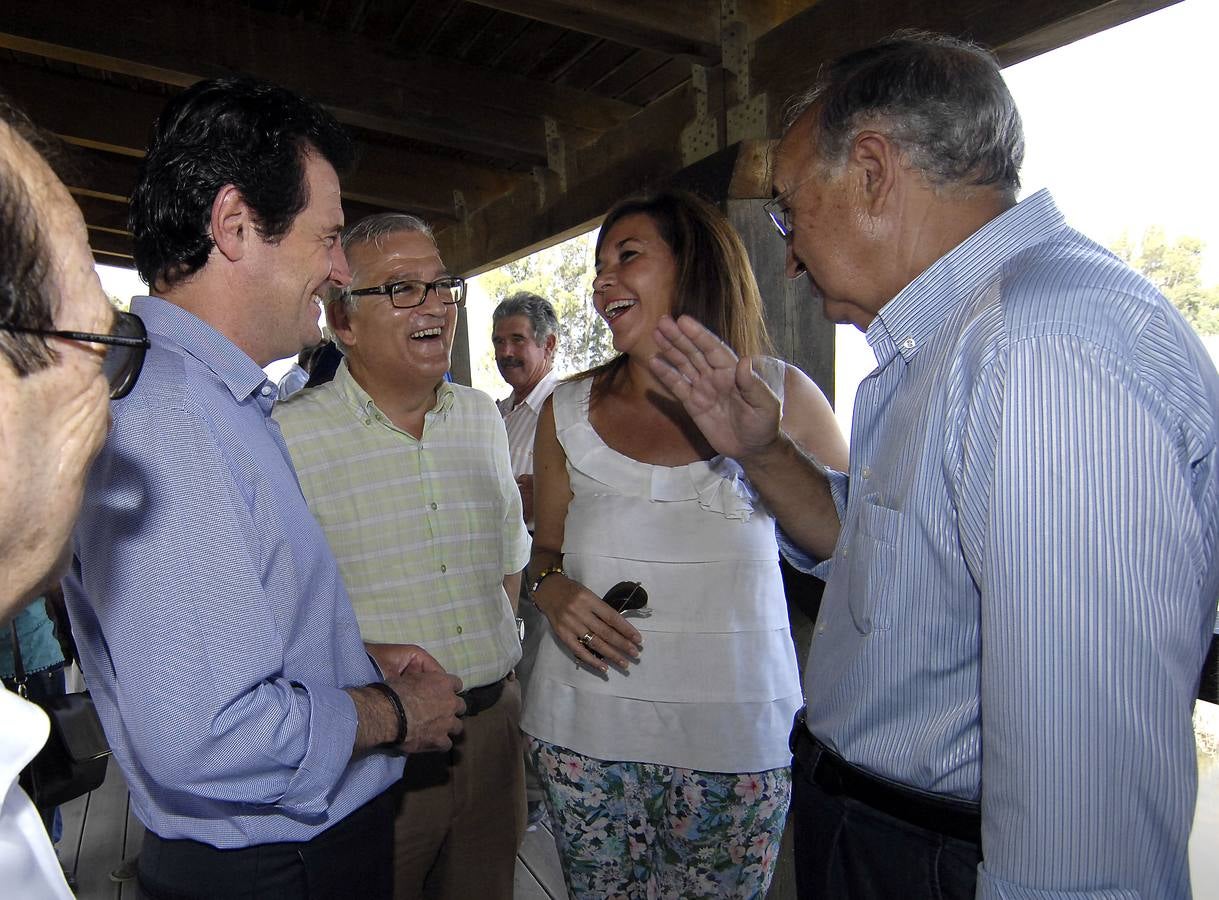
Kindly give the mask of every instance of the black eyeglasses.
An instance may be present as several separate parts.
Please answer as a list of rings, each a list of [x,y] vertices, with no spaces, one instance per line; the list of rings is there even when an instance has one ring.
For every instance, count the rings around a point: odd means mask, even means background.
[[[646,591],[639,582],[622,581],[616,584],[601,598],[623,617],[632,617],[645,618],[651,615],[651,610],[647,609],[648,596]]]
[[[443,304],[461,306],[464,302],[466,294],[466,282],[464,278],[453,276],[446,276],[430,282],[415,280],[404,280],[377,286],[346,291],[349,297],[384,294],[389,296],[391,305],[399,309],[410,309],[423,304],[429,291],[434,291]]]
[[[140,318],[133,313],[117,311],[113,332],[106,335],[82,332],[31,328],[7,324],[0,324],[0,330],[105,345],[106,349],[103,359],[102,369],[109,385],[111,399],[119,399],[126,396],[134,386],[142,369],[146,351],[151,347],[144,324]]]

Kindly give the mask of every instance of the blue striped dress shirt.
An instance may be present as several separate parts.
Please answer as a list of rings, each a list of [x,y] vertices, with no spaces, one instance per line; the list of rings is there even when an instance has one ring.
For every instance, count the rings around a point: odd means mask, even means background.
[[[1068,226],[1044,190],[1005,212],[933,265],[883,307],[866,332],[879,366],[861,385],[855,404],[849,475],[830,475],[843,526],[834,557],[817,569],[828,581],[806,672],[809,729],[848,760],[895,782],[982,803],[984,861],[979,871],[979,898],[1188,898],[1187,842],[1197,789],[1191,710],[1219,596],[1219,475],[1216,471],[1219,379],[1200,342],[1170,304],[1142,277]],[[785,551],[808,571],[811,561],[787,544]]]
[[[343,689],[380,678],[364,649],[352,608],[323,533],[307,509],[271,411],[276,391],[259,366],[222,335],[194,316],[158,298],[136,298],[131,309],[144,319],[153,344],[134,392],[114,405],[111,435],[92,470],[74,540],[75,561],[64,586],[84,670],[110,742],[128,783],[135,813],[148,828],[165,839],[188,838],[224,849],[281,841],[308,841],[380,793],[400,777],[403,762],[379,751],[351,759],[357,721],[353,702]]]

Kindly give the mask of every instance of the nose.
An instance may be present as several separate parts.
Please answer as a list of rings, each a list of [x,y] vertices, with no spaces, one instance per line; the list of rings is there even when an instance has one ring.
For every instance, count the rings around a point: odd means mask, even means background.
[[[339,287],[349,286],[352,280],[350,268],[342,246],[337,241],[331,253],[331,268],[329,279]]]
[[[593,292],[598,293],[603,291],[616,282],[611,270],[606,268],[599,271],[593,281]]]
[[[806,273],[805,265],[795,256],[792,241],[789,239],[786,244],[785,274],[788,279],[795,279]]]

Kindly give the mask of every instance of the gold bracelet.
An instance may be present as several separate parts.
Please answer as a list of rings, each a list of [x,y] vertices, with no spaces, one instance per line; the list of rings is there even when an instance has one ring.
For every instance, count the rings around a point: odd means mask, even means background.
[[[562,567],[558,565],[544,568],[533,582],[530,588],[531,594],[536,592],[544,580],[551,575],[555,574],[566,575]]]

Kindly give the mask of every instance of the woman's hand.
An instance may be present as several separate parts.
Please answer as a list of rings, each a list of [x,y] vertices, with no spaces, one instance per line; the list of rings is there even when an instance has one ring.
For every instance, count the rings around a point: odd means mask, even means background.
[[[638,631],[599,597],[578,582],[556,572],[544,578],[534,595],[534,604],[546,617],[556,638],[582,663],[604,673],[608,671],[607,660],[622,670],[636,660],[642,649],[642,639]]]

